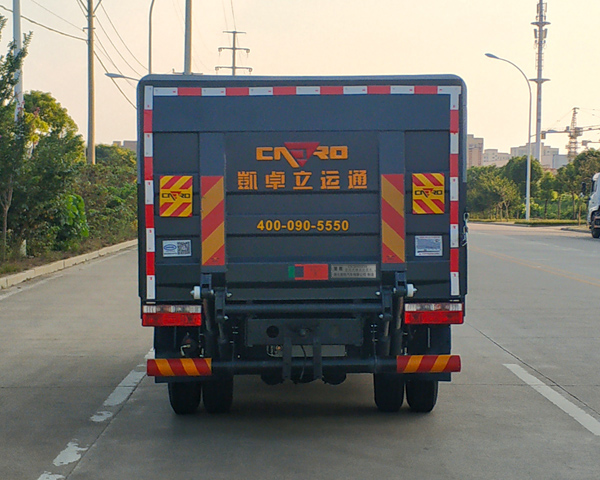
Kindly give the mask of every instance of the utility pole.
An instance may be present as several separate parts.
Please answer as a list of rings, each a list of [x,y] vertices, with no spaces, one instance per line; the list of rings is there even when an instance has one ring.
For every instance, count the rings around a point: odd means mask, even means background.
[[[186,7],[185,30],[185,46],[184,75],[191,75],[192,73],[191,63],[192,55],[192,0],[186,0]]]
[[[252,67],[241,67],[236,65],[237,51],[244,51],[249,54],[250,49],[237,46],[237,35],[241,34],[245,34],[245,32],[235,31],[225,31],[222,33],[232,34],[232,47],[221,47],[218,49],[219,53],[225,50],[232,50],[232,66],[218,66],[214,68],[217,72],[221,69],[230,69],[234,77],[237,70],[247,70],[250,74],[252,71]]]
[[[535,26],[534,33],[537,50],[536,64],[537,70],[537,78],[530,80],[537,84],[537,98],[536,121],[536,158],[541,162],[541,120],[542,98],[542,84],[549,80],[542,77],[543,61],[543,50],[546,44],[547,30],[546,26],[550,24],[546,19],[546,14],[547,6],[544,0],[539,0],[537,11],[536,21],[531,24]]]
[[[148,51],[148,74],[152,74],[152,16],[154,4],[155,0],[152,0],[151,3],[149,11],[149,28]]]
[[[16,47],[15,52],[15,56],[19,55],[22,49],[21,15],[20,10],[20,0],[13,0],[13,32],[14,42]],[[14,90],[16,103],[15,114],[15,121],[17,121],[23,111],[24,105],[23,90],[22,67],[15,72],[16,79],[18,80]]]
[[[94,63],[95,59],[94,40],[94,20],[95,12],[103,0],[98,0],[97,4],[94,8],[94,0],[87,0],[87,6],[83,5],[83,0],[78,0],[86,10],[88,23],[87,27],[88,39],[87,41],[88,45],[88,127],[87,150],[87,164],[96,164],[95,153],[95,86]]]
[[[87,164],[96,164],[95,159],[95,92],[94,69],[94,9],[93,4],[94,0],[88,0],[87,13],[88,24],[87,28],[88,32],[88,127],[87,150]]]

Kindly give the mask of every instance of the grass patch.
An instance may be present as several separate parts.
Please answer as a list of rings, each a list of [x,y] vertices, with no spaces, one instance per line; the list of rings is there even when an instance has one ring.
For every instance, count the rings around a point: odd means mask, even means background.
[[[542,226],[575,226],[579,225],[581,226],[585,226],[585,222],[579,224],[577,220],[569,220],[547,219],[532,219],[528,221],[526,220],[514,220],[513,223],[519,225]]]

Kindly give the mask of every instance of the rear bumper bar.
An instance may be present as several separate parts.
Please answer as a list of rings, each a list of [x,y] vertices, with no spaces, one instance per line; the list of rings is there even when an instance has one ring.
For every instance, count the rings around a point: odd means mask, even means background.
[[[450,373],[461,372],[461,360],[459,355],[409,355],[394,357],[363,359],[333,358],[322,358],[322,370],[335,370],[347,373],[388,373],[411,374]],[[147,375],[155,377],[209,377],[213,375],[227,374],[229,375],[260,374],[284,370],[284,361],[280,359],[249,361],[213,361],[209,358],[179,358],[177,359],[151,359],[147,361]],[[292,370],[303,370],[307,367],[312,366],[312,361],[301,359],[292,359]]]

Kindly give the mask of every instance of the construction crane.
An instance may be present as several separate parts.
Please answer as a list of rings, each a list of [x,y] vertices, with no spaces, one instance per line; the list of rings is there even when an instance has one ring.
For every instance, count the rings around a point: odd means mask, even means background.
[[[579,143],[578,138],[582,136],[583,132],[596,130],[600,130],[600,125],[581,127],[577,127],[577,115],[578,107],[574,107],[570,126],[566,126],[564,130],[546,130],[541,132],[541,138],[545,139],[547,134],[552,133],[567,133],[569,138],[569,142],[567,146],[566,145],[568,162],[571,162],[578,154]],[[586,141],[586,145],[592,142]]]

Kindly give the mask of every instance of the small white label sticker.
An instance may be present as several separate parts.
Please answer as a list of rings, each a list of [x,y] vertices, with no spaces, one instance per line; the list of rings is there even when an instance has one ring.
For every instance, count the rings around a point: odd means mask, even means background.
[[[376,278],[377,274],[377,269],[375,264],[342,264],[340,265],[332,265],[330,279],[340,278]]]
[[[192,254],[191,240],[164,240],[162,244],[163,257],[190,257]]]
[[[415,236],[415,256],[443,256],[443,247],[442,236]]]

